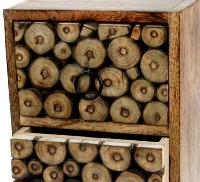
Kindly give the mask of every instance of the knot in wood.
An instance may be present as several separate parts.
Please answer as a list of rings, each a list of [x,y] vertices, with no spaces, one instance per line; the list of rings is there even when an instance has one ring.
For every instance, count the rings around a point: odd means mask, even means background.
[[[67,167],[67,171],[70,173],[72,173],[74,171],[74,167],[72,165],[68,165]]]
[[[129,110],[125,108],[122,107],[121,110],[120,115],[124,117],[128,117],[130,114]]]
[[[86,112],[88,112],[92,114],[93,112],[94,114],[95,108],[93,105],[88,105],[86,109]]]
[[[65,54],[67,52],[65,48],[62,48],[61,51],[62,54]]]
[[[152,70],[156,70],[158,67],[158,66],[156,62],[152,62],[150,65],[150,67]]]
[[[32,163],[31,165],[31,169],[34,171],[38,170],[38,165],[36,163]]]
[[[115,154],[114,152],[112,157],[114,161],[118,162],[124,159],[122,158],[121,154],[116,152]]]
[[[119,50],[120,55],[122,55],[123,56],[128,54],[128,52],[127,48],[123,47],[120,47]]]
[[[49,76],[49,70],[46,68],[42,68],[41,72],[40,73],[41,77],[42,75],[43,80],[47,79]]]
[[[110,28],[109,31],[109,35],[113,36],[114,35],[116,34],[117,30],[114,28]]]
[[[55,154],[57,149],[56,148],[54,145],[48,145],[48,152],[52,155],[54,155]]]
[[[154,38],[158,37],[158,32],[154,30],[152,30],[151,33],[151,37]]]
[[[94,56],[94,52],[92,50],[88,50],[87,52],[86,50],[85,57],[86,55],[89,62],[91,58],[96,58]]]
[[[56,171],[52,171],[50,174],[50,177],[53,179],[57,179],[58,175]]]
[[[104,80],[104,85],[107,87],[111,87],[112,85],[112,80],[111,80],[107,78],[107,79]]]
[[[66,27],[63,28],[63,32],[66,34],[68,34],[70,32],[70,28],[66,26]]]
[[[79,149],[82,151],[86,151],[87,146],[85,145],[87,144],[82,143],[79,145]]]
[[[15,145],[15,149],[18,151],[22,151],[23,147],[24,146],[20,143],[16,143]]]
[[[94,180],[98,180],[99,178],[99,174],[95,173],[92,174],[92,179]]]
[[[147,161],[150,162],[154,162],[154,155],[152,153],[148,153],[147,156]]]
[[[160,121],[161,117],[159,113],[157,112],[155,112],[153,116],[156,122],[157,120],[157,122]]]
[[[36,37],[35,40],[35,44],[43,44],[44,40],[44,39],[45,38],[40,35]]]
[[[18,166],[14,166],[12,169],[13,173],[16,175],[20,173],[20,168]]]
[[[27,107],[31,107],[32,105],[32,100],[28,99],[27,98],[24,102],[25,106]]]
[[[141,93],[144,94],[148,93],[147,92],[147,88],[146,87],[142,87],[141,89]]]
[[[61,112],[62,110],[62,105],[60,103],[56,103],[55,105],[54,103],[54,111],[57,112]]]
[[[169,95],[168,94],[168,90],[166,89],[162,89],[162,94],[165,96]]]
[[[22,61],[23,59],[23,55],[19,53],[16,55],[17,62],[18,61]]]

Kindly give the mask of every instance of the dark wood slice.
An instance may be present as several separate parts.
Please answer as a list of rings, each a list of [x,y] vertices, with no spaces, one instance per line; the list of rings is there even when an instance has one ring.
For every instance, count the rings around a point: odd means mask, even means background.
[[[83,37],[84,38],[92,36],[98,28],[98,23],[94,22],[90,22],[92,23],[87,23],[83,24],[83,26],[81,30],[80,37]]]
[[[74,160],[72,160],[68,159],[68,160],[64,162],[63,167],[63,171],[66,176],[71,177],[76,177],[80,175],[80,167],[78,163]]]
[[[43,165],[39,160],[35,159],[31,159],[28,163],[28,170],[31,175],[41,175],[43,172],[44,166]]]
[[[50,166],[48,167],[44,170],[43,177],[44,182],[63,182],[64,180],[64,175],[61,169],[57,166]]]
[[[30,51],[29,52],[28,48],[21,44],[17,44],[15,47],[15,53],[16,67],[19,68],[23,68],[27,66],[29,64],[31,56]]]
[[[13,179],[20,180],[22,180],[26,178],[27,176],[28,178],[29,173],[28,175],[28,170],[26,165],[25,162],[24,162],[21,160],[17,159],[13,159],[11,162],[12,174]]]
[[[21,69],[17,69],[17,77],[18,89],[22,89],[25,85],[26,84],[26,80],[27,80],[25,72]]]
[[[115,181],[116,182],[145,182],[145,180],[144,176],[143,176],[140,174],[135,172],[125,171],[123,172],[119,175]]]

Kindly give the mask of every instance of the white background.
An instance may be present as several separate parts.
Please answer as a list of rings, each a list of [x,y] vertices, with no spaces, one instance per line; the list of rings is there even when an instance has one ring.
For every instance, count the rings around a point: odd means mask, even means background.
[[[19,0],[0,0],[0,6],[1,10],[0,17],[0,161],[1,177],[1,181],[7,182],[11,182],[13,181],[11,175],[11,169],[10,162],[11,164],[10,149],[10,140],[9,142],[11,135],[11,126],[10,113],[8,88],[7,73],[6,59],[5,44],[4,24],[3,15],[3,9],[8,8],[11,6],[21,2],[23,2]]]

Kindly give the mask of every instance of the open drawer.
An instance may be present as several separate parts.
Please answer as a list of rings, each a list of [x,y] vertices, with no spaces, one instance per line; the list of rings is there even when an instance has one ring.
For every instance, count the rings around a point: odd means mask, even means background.
[[[168,138],[162,138],[157,141],[145,141],[133,140],[119,139],[97,138],[77,136],[34,133],[29,127],[24,127],[14,134],[11,140],[12,158],[12,170],[13,178],[17,180],[29,181],[35,179],[47,182],[75,181],[92,182],[109,182],[113,181],[120,182],[127,182],[130,180],[137,182],[169,182],[169,143]]]

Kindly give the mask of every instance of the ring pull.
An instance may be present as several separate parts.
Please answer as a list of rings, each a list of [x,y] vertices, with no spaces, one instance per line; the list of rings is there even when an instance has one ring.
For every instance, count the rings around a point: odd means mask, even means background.
[[[93,71],[89,70],[84,70],[81,74],[76,77],[74,83],[74,87],[76,92],[80,97],[85,99],[90,100],[94,99],[101,95],[101,94],[103,87],[103,81],[99,75],[94,73]],[[81,92],[79,89],[79,88],[78,84],[80,79],[83,75],[87,75],[91,77],[89,78],[94,78],[94,81],[96,77],[96,79],[99,83],[99,88],[96,93],[95,92],[93,96],[93,94],[82,93]]]

